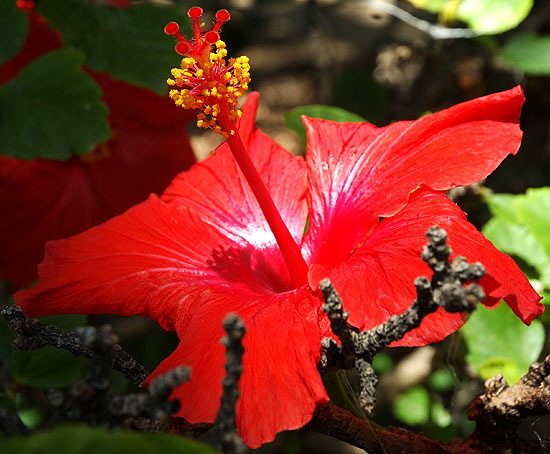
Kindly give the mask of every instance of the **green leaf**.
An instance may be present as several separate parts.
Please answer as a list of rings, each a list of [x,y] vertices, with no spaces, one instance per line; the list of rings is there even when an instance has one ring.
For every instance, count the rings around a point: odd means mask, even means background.
[[[533,7],[533,0],[463,0],[458,8],[457,14],[459,18],[468,24],[471,29],[476,31],[481,34],[495,34],[504,32],[513,28],[523,21]]]
[[[447,0],[409,0],[409,2],[413,4],[416,8],[423,9],[430,12],[435,13],[439,13],[447,2]]]
[[[520,222],[528,227],[531,233],[544,248],[547,254],[550,258],[550,187],[544,188],[534,188],[528,189],[525,195],[516,197],[514,201],[514,208],[518,214]]]
[[[530,364],[537,360],[544,344],[545,332],[541,323],[536,320],[529,326],[524,325],[509,308],[506,304],[502,303],[496,309],[490,310],[480,306],[461,329],[468,349],[466,360],[484,380],[500,372],[510,384],[517,382],[528,370]]]
[[[55,50],[35,60],[21,71],[17,78],[0,88],[0,154],[26,159],[30,159],[38,157],[63,160],[68,158],[74,153],[82,154],[91,151],[94,145],[108,139],[110,132],[107,120],[108,109],[101,99],[101,91],[93,79],[81,70],[83,55],[73,50]]]
[[[507,222],[495,217],[484,226],[482,230],[485,236],[500,250],[508,254],[519,257],[532,266],[536,268],[539,273],[542,273],[544,269],[550,267],[550,261],[543,247],[532,234],[527,226]]]
[[[484,200],[487,204],[492,215],[501,219],[508,222],[517,223],[517,214],[513,207],[513,201],[516,196],[512,194],[498,193],[491,193],[493,192],[484,195]]]
[[[550,35],[538,35],[524,33],[515,35],[509,39],[501,50],[500,59],[505,65],[511,67],[529,75],[550,75]]]
[[[208,446],[176,435],[163,434],[140,433],[124,431],[109,431],[102,428],[73,425],[57,426],[52,431],[37,433],[27,437],[11,437],[0,441],[0,452],[6,452],[32,454],[56,454],[60,453],[83,454],[123,454],[127,453],[140,454],[213,454],[217,452]]]
[[[366,122],[363,118],[358,115],[338,107],[323,105],[310,105],[293,109],[285,114],[285,121],[287,126],[292,130],[298,134],[305,143],[306,139],[306,132],[301,117],[304,115],[309,117],[335,121],[336,122]]]
[[[415,7],[427,10],[433,13],[438,13],[450,20],[457,18],[465,22],[473,30],[481,34],[494,34],[501,33],[515,27],[524,20],[532,8],[534,0],[463,0],[459,2],[455,0],[409,0]]]
[[[14,0],[0,0],[0,65],[14,57],[22,47],[27,37],[29,27],[27,14],[19,9]]]
[[[434,401],[432,405],[431,412],[431,419],[435,425],[442,428],[450,426],[453,422],[451,414],[449,412],[440,402]]]
[[[404,393],[397,397],[393,405],[393,412],[396,418],[411,426],[422,425],[427,423],[430,418],[430,409],[431,399],[426,389],[420,386],[412,387]]]
[[[154,90],[160,94],[167,93],[166,79],[172,67],[178,66],[181,59],[174,51],[173,39],[163,33],[164,25],[173,20],[179,21],[180,25],[186,26],[189,19],[175,8],[148,3],[125,8],[104,7],[100,2],[83,2],[76,0],[41,0],[38,4],[38,11],[47,18],[54,28],[60,30],[64,42],[84,52],[87,66],[98,72],[107,72],[115,78]]]
[[[521,259],[527,264],[535,268],[539,276],[529,276],[537,279],[544,288],[550,289],[550,237],[547,232],[550,232],[550,188],[533,188],[528,190],[526,194],[515,195],[505,194],[491,194],[486,196],[485,200],[494,216],[483,228],[483,233],[502,251]],[[529,273],[525,266],[523,271]]]
[[[393,361],[390,356],[386,353],[378,353],[374,358],[372,364],[373,368],[377,374],[382,374],[390,371],[393,367]]]

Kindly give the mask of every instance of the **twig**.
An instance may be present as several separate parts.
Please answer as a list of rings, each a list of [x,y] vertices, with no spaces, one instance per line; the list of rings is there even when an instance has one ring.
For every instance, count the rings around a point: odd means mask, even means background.
[[[429,34],[432,38],[437,39],[473,38],[481,35],[477,32],[468,28],[451,28],[433,24],[429,22],[416,17],[395,5],[382,0],[364,0],[361,2],[372,8],[391,15],[413,27]]]
[[[221,399],[221,405],[211,430],[206,434],[205,438],[215,449],[220,449],[226,454],[243,454],[249,451],[237,433],[236,429],[236,406],[240,393],[238,387],[239,380],[243,370],[242,363],[242,357],[244,352],[244,348],[242,344],[242,339],[246,333],[246,329],[241,319],[235,314],[228,314],[223,323],[227,335],[223,337],[221,341],[226,348],[226,375],[223,381],[223,393]]]
[[[60,390],[50,389],[47,394],[50,405],[56,410],[56,419],[83,422],[92,425],[103,425],[111,428],[128,427],[145,431],[157,432],[162,429],[167,429],[168,416],[179,409],[179,401],[168,401],[171,391],[189,378],[189,368],[181,367],[171,371],[153,381],[146,393],[140,393],[115,396],[112,391],[110,379],[112,360],[118,340],[111,327],[106,325],[99,328],[89,327],[79,328],[76,333],[82,347],[90,350],[92,354],[82,379],[70,386],[67,394]]]
[[[414,283],[417,293],[417,298],[403,314],[393,316],[387,321],[370,330],[360,332],[347,324],[348,313],[344,311],[340,298],[328,278],[319,283],[325,299],[323,309],[328,315],[333,332],[341,340],[341,347],[331,338],[323,339],[322,345],[324,352],[321,361],[321,368],[327,370],[333,368],[348,369],[353,367],[359,371],[361,391],[359,397],[361,408],[371,414],[375,403],[374,391],[378,380],[371,365],[374,356],[390,343],[401,339],[410,331],[418,327],[425,316],[434,312],[441,306],[449,312],[472,312],[477,302],[484,298],[485,294],[479,285],[473,284],[464,287],[464,283],[481,278],[486,272],[480,263],[468,264],[463,257],[457,257],[452,265],[448,262],[452,250],[446,245],[447,235],[443,229],[436,226],[429,229],[426,235],[429,241],[422,254],[422,258],[434,272],[431,281],[424,277],[417,278]]]
[[[18,306],[11,306],[7,305],[0,308],[0,315],[17,335],[12,344],[17,348],[23,350],[32,350],[50,346],[66,350],[76,356],[83,356],[91,359],[94,353],[88,346],[84,345],[78,334],[74,333],[66,333],[51,325],[47,325],[35,319],[30,319],[25,316],[22,309]],[[149,374],[146,368],[140,364],[117,344],[113,346],[112,367],[122,373],[128,380],[140,386]]]

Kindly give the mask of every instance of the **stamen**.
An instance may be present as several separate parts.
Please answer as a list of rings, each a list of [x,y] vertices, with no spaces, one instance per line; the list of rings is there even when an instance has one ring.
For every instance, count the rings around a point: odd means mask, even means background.
[[[169,95],[177,106],[198,111],[197,122],[198,127],[208,128],[222,135],[227,141],[232,153],[248,182],[276,239],[286,263],[293,282],[297,287],[307,283],[307,266],[297,245],[281,217],[269,193],[248,154],[237,132],[236,121],[243,114],[238,108],[238,98],[245,93],[250,82],[250,67],[248,57],[243,56],[226,60],[227,53],[224,42],[220,40],[219,32],[223,24],[231,18],[227,10],[219,10],[215,17],[215,22],[211,30],[201,33],[200,19],[203,12],[200,7],[192,7],[188,13],[193,25],[193,39],[189,41],[179,33],[179,26],[175,23],[169,23],[165,28],[165,32],[178,40],[176,51],[184,56],[179,68],[172,68],[173,79],[168,79],[167,83],[171,88]]]

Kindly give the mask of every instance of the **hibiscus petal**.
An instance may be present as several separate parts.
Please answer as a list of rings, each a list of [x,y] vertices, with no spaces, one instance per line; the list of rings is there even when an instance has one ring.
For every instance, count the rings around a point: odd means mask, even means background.
[[[75,234],[103,221],[106,217],[104,208],[95,195],[93,188],[90,184],[85,166],[73,160],[66,162],[39,160],[25,161],[7,157],[0,157],[0,229],[0,277],[11,283],[16,288],[30,285],[36,278],[36,266],[43,259],[45,241]]]
[[[238,429],[247,443],[255,447],[272,440],[278,431],[300,427],[311,419],[316,403],[328,400],[316,366],[320,356],[321,329],[324,317],[320,312],[320,300],[307,287],[282,293],[275,293],[281,286],[281,274],[287,271],[278,248],[255,248],[242,238],[227,238],[224,229],[204,223],[194,210],[159,200],[154,194],[149,200],[98,226],[72,238],[48,243],[46,258],[39,271],[40,279],[36,287],[16,294],[16,302],[31,316],[62,313],[113,313],[123,315],[142,314],[158,322],[166,329],[177,330],[181,343],[177,350],[159,366],[153,377],[179,365],[192,365],[192,380],[173,395],[183,400],[180,414],[191,421],[213,421],[218,408],[223,374],[223,350],[219,344],[222,334],[221,322],[228,312],[237,312],[246,323],[248,332],[244,342],[246,350],[241,388],[243,395],[238,406]]]
[[[186,287],[216,285],[237,288],[243,287],[249,291],[264,292],[287,287],[287,283],[284,279],[286,268],[278,249],[267,244],[261,249],[256,248],[241,237],[228,238],[224,229],[206,224],[192,209],[163,202],[152,194],[149,199],[101,225],[68,239],[49,242],[46,247],[46,258],[39,268],[39,282],[35,287],[16,294],[16,303],[21,305],[29,316],[68,313],[110,313],[122,315],[142,314],[158,322],[166,329],[175,330],[175,312],[184,299]],[[251,224],[250,231],[256,228]]]
[[[104,158],[92,159],[88,164],[89,185],[93,188],[95,196],[103,207],[104,215],[103,220],[121,213],[130,207],[145,200],[150,193],[161,194],[179,172],[189,169],[196,160],[185,127],[194,119],[195,113],[177,107],[169,98],[161,96],[147,89],[134,86],[122,81],[115,81],[109,75],[89,72],[103,90],[103,99],[109,107],[110,111],[109,119],[112,131],[111,139],[105,143],[98,146],[95,151],[98,155],[105,154]]]
[[[227,228],[227,235],[245,235],[250,243],[260,246],[267,244],[275,245],[275,241],[259,205],[233,157],[225,141],[209,158],[197,164],[189,171],[178,175],[162,196],[162,200],[192,207],[206,222]],[[239,129],[244,143],[260,175],[289,230],[297,242],[301,242],[307,215],[306,192],[307,188],[306,173],[306,166],[303,158],[292,155],[254,126],[254,120],[258,102],[258,94],[251,94],[244,107]]]
[[[488,296],[483,302],[486,306],[494,306],[500,299],[504,299],[518,317],[528,324],[545,310],[539,297],[520,270],[510,257],[499,251],[478,231],[467,221],[464,213],[444,195],[422,187],[413,193],[408,204],[395,215],[380,222],[366,242],[346,261],[338,265],[315,265],[311,267],[310,282],[315,289],[322,278],[329,277],[342,298],[344,306],[350,313],[349,322],[360,329],[368,329],[387,320],[390,316],[404,312],[412,303],[416,296],[413,282],[417,276],[431,276],[431,272],[420,256],[426,241],[425,234],[430,226],[438,225],[448,232],[448,243],[456,255],[463,255],[470,263],[479,261],[486,267],[487,275],[480,281]],[[417,329],[412,331],[401,341],[391,345],[421,345],[438,341],[459,328],[465,319],[462,314],[448,314],[440,308],[436,313],[428,316]]]
[[[189,296],[189,314],[177,318],[186,321],[178,325],[177,329],[181,342],[176,351],[153,372],[151,379],[181,364],[191,365],[191,380],[177,389],[172,396],[180,399],[182,405],[176,416],[180,416],[191,422],[213,422],[219,408],[224,374],[224,350],[219,341],[224,334],[221,327],[226,313],[235,311],[243,320],[248,331],[244,339],[243,373],[240,383],[241,397],[237,405],[237,429],[247,445],[254,448],[272,440],[278,432],[301,427],[310,421],[317,402],[329,401],[316,365],[320,357],[320,343],[322,336],[319,329],[320,301],[309,289],[303,288],[282,294],[258,296],[235,293],[226,289],[214,288],[207,293],[198,291]]]
[[[524,97],[520,86],[510,90],[460,104],[432,115],[425,116],[416,121],[398,122],[380,129],[366,123],[348,123],[340,124],[322,120],[304,119],[308,135],[307,161],[309,174],[311,223],[305,245],[312,263],[335,264],[346,259],[349,253],[375,226],[380,216],[391,216],[404,206],[411,192],[421,184],[440,190],[474,183],[486,177],[509,154],[515,154],[519,147],[522,135],[519,125],[519,117]]]

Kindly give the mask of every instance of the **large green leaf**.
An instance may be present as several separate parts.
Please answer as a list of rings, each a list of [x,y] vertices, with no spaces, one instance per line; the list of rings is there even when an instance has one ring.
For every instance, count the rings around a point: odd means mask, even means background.
[[[533,4],[533,0],[463,0],[458,8],[457,14],[459,18],[468,24],[470,28],[482,34],[495,34],[504,32],[515,27],[524,20],[532,8]]]
[[[98,72],[108,72],[115,78],[152,89],[162,94],[167,92],[166,79],[172,67],[178,66],[181,58],[174,52],[172,39],[163,33],[164,25],[173,20],[179,21],[185,27],[189,19],[175,8],[148,3],[134,6],[130,8],[117,8],[101,6],[101,2],[83,2],[76,0],[41,0],[38,4],[38,11],[47,18],[53,27],[61,31],[63,41],[67,44],[75,47],[84,52],[86,57],[86,65]]]
[[[0,154],[26,159],[30,159],[38,157],[64,160],[74,153],[81,154],[91,151],[95,145],[108,139],[110,132],[107,120],[108,108],[101,100],[101,91],[93,79],[81,70],[83,55],[73,50],[55,50],[40,57],[24,68],[14,80],[0,88]]]
[[[501,50],[500,59],[505,65],[511,67],[529,75],[550,75],[550,35],[538,35],[524,33],[514,35],[509,39]]]
[[[466,360],[484,380],[501,372],[510,384],[517,382],[522,375],[528,372],[529,365],[538,358],[544,344],[545,334],[544,328],[541,323],[536,320],[529,326],[524,325],[505,304],[501,303],[495,310],[489,310],[481,306],[472,314],[466,324],[461,328],[468,350]]]
[[[508,222],[517,223],[517,214],[513,207],[513,201],[516,196],[512,194],[500,193],[491,193],[493,192],[484,194],[484,200],[487,204],[493,216],[497,217],[502,220]]]
[[[310,105],[293,109],[285,114],[285,121],[287,126],[292,130],[298,134],[305,143],[306,139],[306,131],[301,119],[302,115],[308,116],[309,117],[335,121],[336,122],[366,122],[363,118],[356,114],[348,111],[342,108],[324,105]]]
[[[208,446],[176,435],[164,434],[139,433],[124,431],[111,431],[101,428],[88,427],[79,425],[56,426],[52,431],[37,433],[29,437],[11,437],[0,441],[0,451],[5,453],[50,454],[66,453],[77,454],[125,454],[129,453],[136,454],[213,454],[217,452]]]
[[[491,240],[498,249],[506,253],[520,258],[530,265],[536,268],[541,273],[545,268],[550,266],[550,261],[542,246],[532,234],[527,226],[504,221],[500,217],[495,217],[488,222],[483,228],[483,232],[486,237]]]
[[[515,27],[523,21],[532,8],[534,0],[463,0],[459,2],[455,0],[408,0],[417,7],[436,13],[440,14],[448,20],[459,19],[465,22],[473,30],[481,34],[494,34],[501,33]]]
[[[18,8],[14,0],[0,0],[0,64],[14,57],[22,47],[28,34],[28,20],[27,15]]]
[[[550,289],[550,230],[550,188],[531,188],[524,194],[515,195],[507,194],[489,194],[485,198],[491,212],[495,216],[483,227],[483,233],[502,251],[522,259],[528,264],[535,268],[538,274],[537,278],[546,289]]]

